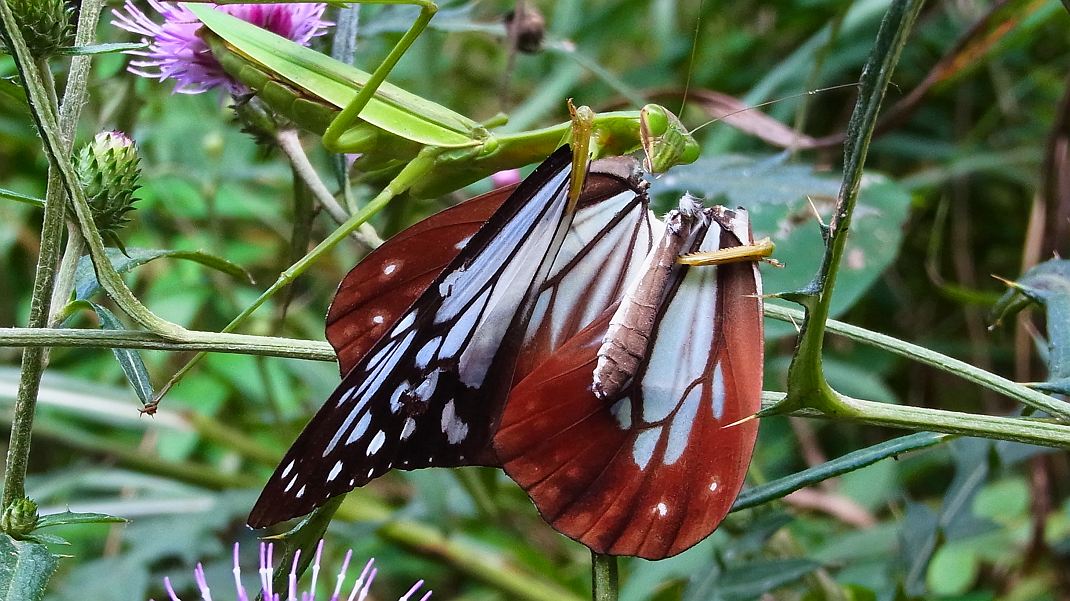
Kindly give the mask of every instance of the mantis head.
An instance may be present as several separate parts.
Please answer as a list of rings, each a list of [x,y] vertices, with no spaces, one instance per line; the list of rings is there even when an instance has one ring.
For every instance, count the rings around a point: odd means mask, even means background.
[[[675,165],[688,164],[697,160],[701,150],[699,146],[675,114],[660,105],[648,104],[640,110],[640,130],[641,142],[646,154],[646,170],[653,174],[663,173]]]

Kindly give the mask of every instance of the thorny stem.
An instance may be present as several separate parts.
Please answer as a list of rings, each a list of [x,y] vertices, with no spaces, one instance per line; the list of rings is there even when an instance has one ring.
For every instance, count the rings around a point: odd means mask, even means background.
[[[777,414],[811,406],[829,415],[852,415],[856,408],[844,403],[828,384],[822,368],[822,348],[835,282],[846,243],[851,219],[863,173],[863,167],[881,103],[893,69],[922,4],[922,0],[895,0],[889,8],[881,24],[873,49],[861,76],[859,97],[850,121],[845,149],[844,177],[831,225],[824,233],[827,245],[822,264],[815,278],[804,290],[784,296],[803,305],[806,314],[788,375],[788,394],[783,404],[774,409]]]
[[[2,504],[5,508],[13,501],[25,496],[25,479],[34,418],[41,378],[48,358],[47,347],[24,349],[6,462]],[[40,246],[28,322],[29,328],[41,328],[47,326],[67,200],[62,169],[55,161],[50,161]],[[43,128],[41,111],[54,118],[58,109],[53,80],[44,61],[39,66],[34,64],[6,0],[0,0],[0,23],[5,43],[15,58],[28,95],[37,97],[30,102],[39,127]],[[51,131],[56,152],[69,154],[74,133],[84,101],[90,56],[73,57],[59,121]],[[86,0],[82,3],[75,39],[75,45],[87,45],[92,43],[103,0]]]

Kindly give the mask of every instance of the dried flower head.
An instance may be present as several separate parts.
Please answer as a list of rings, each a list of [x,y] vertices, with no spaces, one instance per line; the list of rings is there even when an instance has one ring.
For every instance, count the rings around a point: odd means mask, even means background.
[[[323,545],[322,539],[317,547],[315,558],[309,570],[310,576],[307,590],[299,593],[297,571],[300,559],[300,552],[295,555],[289,575],[286,596],[274,590],[273,545],[268,543],[260,543],[259,579],[261,589],[259,593],[265,601],[316,601],[316,586],[319,574]],[[373,565],[374,560],[369,560],[352,586],[348,595],[344,595],[343,586],[352,556],[352,551],[348,549],[328,601],[366,601],[377,570]],[[251,597],[241,582],[241,572],[239,564],[239,544],[235,542],[233,550],[233,571],[236,594],[235,601],[249,601]],[[202,565],[198,564],[194,571],[194,576],[202,601],[211,601],[213,597],[210,592]],[[415,583],[398,601],[427,601],[431,596],[431,591],[426,591],[418,598],[414,596],[424,584],[422,580]],[[170,601],[181,601],[174,590],[169,579],[165,577],[164,582]]]
[[[233,94],[245,91],[239,83],[231,79],[212,55],[206,43],[196,34],[202,23],[190,11],[181,5],[157,0],[148,0],[151,7],[163,17],[163,22],[158,24],[131,2],[127,0],[122,10],[113,10],[113,25],[139,35],[148,46],[146,50],[128,52],[141,58],[131,61],[128,70],[136,75],[161,80],[175,79],[175,93],[200,93],[216,87],[223,87]],[[308,45],[312,38],[324,34],[331,23],[322,18],[327,5],[323,3],[305,4],[244,4],[219,6],[215,8],[303,45]]]

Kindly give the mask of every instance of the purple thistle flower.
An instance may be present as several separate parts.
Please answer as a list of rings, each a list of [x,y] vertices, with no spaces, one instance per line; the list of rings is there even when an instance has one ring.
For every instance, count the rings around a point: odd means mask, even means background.
[[[311,577],[307,591],[299,592],[297,584],[297,569],[300,558],[300,551],[296,552],[288,580],[286,597],[282,597],[280,592],[276,592],[273,587],[274,570],[273,563],[273,544],[260,542],[260,564],[258,572],[262,598],[268,601],[316,601],[315,592],[320,569],[323,545],[322,539],[317,547],[315,558],[311,567]],[[377,569],[373,567],[374,559],[368,561],[352,586],[348,595],[343,597],[343,585],[352,556],[352,550],[348,550],[345,556],[332,593],[328,601],[365,601],[368,597],[371,585],[377,573]],[[235,542],[233,552],[233,572],[236,594],[236,601],[250,601],[250,596],[241,582],[241,572],[239,564],[239,544]],[[194,577],[202,601],[213,601],[209,589],[202,565],[198,563],[194,571]],[[424,584],[424,580],[419,580],[397,601],[428,601],[433,593],[429,589],[418,599],[414,596]],[[165,577],[164,582],[169,601],[181,601],[174,589],[169,579]]]
[[[232,93],[242,93],[245,88],[230,78],[212,55],[206,43],[196,34],[202,23],[190,11],[181,5],[157,0],[148,0],[150,6],[164,18],[163,24],[158,24],[133,4],[132,0],[126,0],[123,10],[113,10],[113,25],[130,32],[143,36],[142,41],[148,44],[147,50],[128,53],[142,58],[132,60],[128,68],[130,72],[143,77],[161,80],[172,79],[176,81],[175,92],[192,94],[204,92],[215,87],[222,86]],[[303,45],[307,46],[312,38],[324,34],[331,23],[323,19],[326,3],[308,4],[246,4],[215,6],[216,10],[220,10]]]

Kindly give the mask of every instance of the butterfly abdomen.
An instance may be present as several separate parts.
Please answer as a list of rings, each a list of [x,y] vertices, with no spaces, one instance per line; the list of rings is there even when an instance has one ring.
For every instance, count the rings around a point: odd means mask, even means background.
[[[682,254],[689,252],[705,230],[706,221],[702,216],[701,204],[695,207],[689,204],[669,213],[665,218],[666,228],[656,247],[647,257],[640,274],[627,289],[622,300],[610,321],[608,331],[598,352],[598,358],[593,377],[592,389],[597,397],[603,399],[612,398],[630,382],[644,357],[648,355],[651,332],[671,288],[670,283],[676,277],[675,272],[681,269],[676,260]]]

